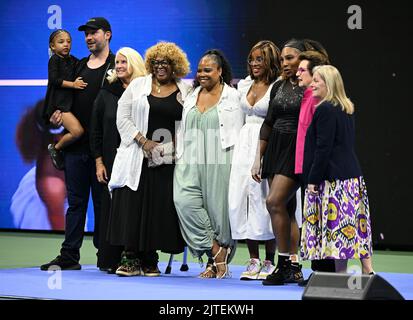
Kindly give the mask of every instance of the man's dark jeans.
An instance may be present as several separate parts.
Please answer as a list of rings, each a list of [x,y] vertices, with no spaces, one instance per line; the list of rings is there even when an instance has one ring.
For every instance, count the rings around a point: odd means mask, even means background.
[[[94,246],[98,249],[99,229],[99,221],[101,206],[101,199],[102,185],[97,181],[96,174],[95,160],[90,155],[65,152],[65,180],[67,192],[68,203],[69,207],[66,213],[65,230],[65,239],[62,244],[61,255],[68,259],[78,262],[80,258],[80,248],[82,244],[90,192],[92,193],[93,206],[94,210],[94,223],[95,229],[93,239]]]

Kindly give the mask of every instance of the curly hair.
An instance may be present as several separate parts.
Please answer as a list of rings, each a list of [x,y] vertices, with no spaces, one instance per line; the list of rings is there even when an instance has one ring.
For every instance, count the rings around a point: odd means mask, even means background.
[[[35,105],[27,109],[20,120],[16,128],[15,143],[25,163],[30,163],[36,160],[42,150],[47,150],[47,145],[54,142],[53,134],[49,132],[50,126],[43,120],[43,110],[45,106],[45,100],[43,99],[38,101]]]
[[[151,61],[158,57],[162,57],[168,60],[171,64],[172,69],[174,78],[181,78],[185,76],[190,73],[190,64],[187,57],[186,53],[178,46],[172,42],[164,42],[162,41],[147,49],[145,55],[145,67],[148,72],[153,74],[153,69]]]
[[[251,58],[252,54],[255,50],[260,50],[264,58],[265,76],[265,80],[267,84],[270,84],[276,80],[280,74],[281,67],[280,62],[280,51],[278,47],[271,41],[267,40],[262,40],[253,46],[248,56],[248,60]],[[253,74],[251,65],[248,62],[248,72],[251,78],[251,79],[255,79]]]
[[[230,86],[232,86],[231,81],[232,83],[232,72],[231,67],[223,52],[217,49],[210,49],[203,54],[200,60],[205,57],[207,56],[213,60],[217,64],[219,68],[221,68],[222,72],[221,74],[223,82]],[[199,81],[195,78],[193,82],[193,86],[194,88],[200,85]]]

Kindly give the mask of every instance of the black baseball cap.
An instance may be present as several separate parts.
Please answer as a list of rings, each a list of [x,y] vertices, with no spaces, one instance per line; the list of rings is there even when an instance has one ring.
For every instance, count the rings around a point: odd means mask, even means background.
[[[79,27],[78,28],[79,31],[84,31],[87,29],[92,29],[96,30],[101,29],[104,31],[111,31],[111,27],[109,23],[105,18],[101,17],[93,17],[95,18],[91,18],[85,23],[87,24],[82,25]]]

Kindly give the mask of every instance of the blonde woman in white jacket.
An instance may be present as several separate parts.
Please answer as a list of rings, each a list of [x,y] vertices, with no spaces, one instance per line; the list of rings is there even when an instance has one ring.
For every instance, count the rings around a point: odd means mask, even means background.
[[[181,120],[183,108],[182,103],[192,88],[179,79],[190,73],[189,64],[186,55],[176,44],[168,42],[160,42],[147,50],[145,56],[145,65],[150,76],[138,78],[131,82],[118,103],[117,125],[121,138],[121,143],[117,152],[108,189],[112,192],[112,205],[108,233],[109,241],[114,245],[121,245],[125,248],[120,265],[115,274],[122,276],[159,276],[157,249],[172,254],[182,253],[185,244],[182,238],[172,196],[174,163],[168,163],[152,167],[152,155],[161,147],[174,144],[176,123]]]
[[[197,77],[194,83],[195,90],[191,96],[185,101],[183,118],[177,137],[177,164],[175,168],[174,183],[174,201],[178,213],[182,234],[192,254],[200,259],[205,253],[209,258],[206,269],[199,275],[203,278],[224,278],[229,275],[228,264],[235,248],[235,243],[231,236],[228,212],[228,188],[233,148],[243,122],[243,114],[240,108],[238,91],[230,86],[232,77],[229,64],[223,55],[219,50],[209,50],[203,56],[198,64]]]

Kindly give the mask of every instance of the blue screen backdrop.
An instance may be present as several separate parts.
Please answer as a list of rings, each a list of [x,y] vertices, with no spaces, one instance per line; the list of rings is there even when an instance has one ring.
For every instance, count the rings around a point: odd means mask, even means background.
[[[83,33],[76,30],[78,26],[85,23],[90,17],[104,16],[111,22],[113,36],[110,49],[115,53],[120,47],[127,46],[134,48],[143,56],[147,48],[162,40],[175,42],[186,52],[191,63],[191,73],[188,78],[194,77],[198,60],[204,51],[211,48],[220,48],[231,62],[235,78],[245,77],[246,68],[246,56],[249,47],[242,45],[245,37],[244,30],[248,25],[253,9],[246,10],[243,1],[221,1],[217,0],[199,1],[188,0],[140,1],[74,1],[62,0],[55,2],[43,0],[32,1],[17,0],[0,2],[0,31],[3,36],[0,46],[3,68],[0,68],[0,95],[2,99],[2,115],[0,119],[1,145],[0,150],[0,228],[14,228],[48,230],[59,229],[44,200],[48,197],[44,192],[60,194],[63,174],[43,164],[48,155],[44,152],[48,142],[42,129],[36,125],[36,104],[38,113],[40,104],[46,92],[45,81],[39,83],[33,80],[47,80],[48,46],[48,39],[51,32],[58,26],[71,32],[73,44],[71,53],[80,58],[88,55]],[[89,204],[87,224],[87,231],[93,230],[93,210]],[[68,205],[59,200],[61,213]],[[21,80],[31,80],[23,86]],[[41,180],[45,175],[51,179]]]

